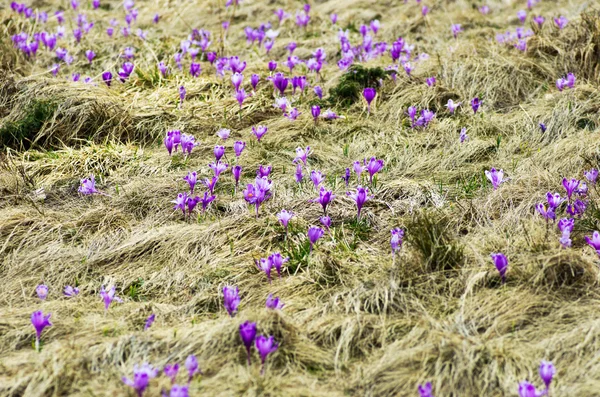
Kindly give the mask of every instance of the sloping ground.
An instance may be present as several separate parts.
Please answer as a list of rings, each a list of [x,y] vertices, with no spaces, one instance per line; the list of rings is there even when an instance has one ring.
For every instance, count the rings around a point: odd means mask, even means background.
[[[575,223],[572,248],[562,249],[555,224],[547,225],[533,207],[550,191],[563,193],[562,177],[583,179],[583,171],[599,167],[600,157],[600,66],[600,15],[586,2],[541,1],[528,16],[543,14],[547,22],[528,39],[526,52],[496,42],[495,35],[520,26],[515,13],[527,4],[490,2],[491,14],[482,16],[471,2],[427,2],[432,11],[423,19],[420,3],[350,0],[312,2],[311,21],[305,31],[286,20],[269,56],[245,43],[243,28],[277,20],[272,11],[281,7],[294,14],[301,2],[244,0],[236,10],[225,43],[219,41],[220,24],[230,17],[221,1],[137,2],[138,26],[147,31],[149,39],[106,37],[110,18],[124,18],[120,3],[103,0],[100,10],[80,5],[97,26],[76,46],[72,36],[62,42],[79,59],[54,77],[47,72],[55,61],[51,53],[40,50],[36,60],[28,60],[9,42],[12,34],[42,30],[7,8],[0,11],[3,29],[0,66],[0,396],[134,395],[120,377],[131,376],[134,365],[149,362],[160,368],[195,354],[205,375],[191,383],[190,395],[324,395],[415,396],[418,384],[431,380],[435,396],[516,396],[519,381],[528,379],[540,386],[537,369],[541,359],[551,360],[557,367],[552,396],[600,396],[600,306],[598,257],[583,238],[600,228],[597,188],[589,184],[588,209]],[[416,63],[412,78],[399,71],[397,80],[382,80],[373,113],[367,116],[364,102],[339,107],[327,94],[345,74],[335,66],[340,57],[337,30],[328,20],[331,12],[339,13],[338,26],[352,28],[351,42],[359,43],[358,26],[377,17],[383,25],[377,37],[390,43],[400,36],[431,58]],[[182,178],[193,169],[204,178],[212,177],[213,146],[222,142],[215,133],[221,127],[231,128],[233,137],[225,143],[228,162],[233,162],[233,140],[249,142],[238,163],[243,167],[242,185],[253,182],[257,165],[272,165],[273,196],[255,218],[228,171],[215,188],[217,197],[205,214],[186,222],[170,202],[188,187]],[[198,79],[176,70],[171,56],[194,27],[213,31],[212,49],[247,60],[244,86],[253,72],[262,75],[259,87],[240,112],[228,76],[219,80],[207,61]],[[295,54],[306,60],[318,46],[328,54],[321,76],[308,76],[327,93],[321,102],[311,93],[293,100],[302,116],[291,122],[273,107],[273,92],[266,67],[269,58],[284,62],[290,41],[299,43]],[[367,156],[385,160],[359,223],[354,203],[344,194],[358,183],[353,173],[348,190],[340,178],[352,163]],[[281,346],[268,360],[266,375],[261,376],[256,351],[250,368],[237,329],[246,320],[257,322],[259,333],[274,336]],[[308,177],[311,169],[325,173],[325,185],[338,195],[328,210],[333,226],[308,256],[307,227],[320,224],[321,206],[310,201],[319,196]],[[170,156],[160,142],[167,130],[176,128],[195,136],[201,143],[186,160]],[[105,87],[100,76],[105,69],[117,70],[125,46],[136,47],[136,71],[126,83]],[[281,279],[269,284],[254,262],[278,250],[291,258]],[[30,315],[36,310],[52,313],[52,325],[43,332],[41,353],[34,351]],[[408,106],[432,109],[437,115],[429,127],[412,129],[405,113]],[[238,314],[231,319],[223,307],[222,287],[239,286],[241,302]],[[295,183],[295,147],[311,147],[304,184]],[[98,294],[101,285],[115,285],[124,302],[106,312]],[[316,102],[335,110],[346,118],[314,123],[309,109]],[[406,243],[394,260],[390,250],[390,228],[406,228]],[[489,255],[502,251],[509,259],[507,282],[503,286]],[[95,174],[98,189],[108,194],[82,197],[77,191],[81,179]],[[493,167],[504,170],[508,180],[494,191],[482,172]],[[574,88],[558,92],[554,82],[570,71],[578,77]],[[275,215],[283,208],[294,212],[287,238]],[[175,73],[164,80],[157,75],[156,60],[167,60]],[[264,308],[268,294],[281,297],[286,307],[276,311]],[[268,133],[259,144],[249,131],[256,124],[268,125]],[[159,395],[168,378],[153,379],[147,395]],[[67,79],[75,71],[94,78],[97,86]],[[61,296],[65,285],[79,286],[81,295],[71,299]],[[47,300],[39,301],[34,290],[42,282],[51,288]],[[565,14],[571,21],[559,31],[550,19]],[[390,65],[387,55],[364,64],[367,68]],[[445,108],[448,99],[464,102],[453,116]],[[34,4],[52,14],[60,3],[49,1]],[[475,116],[467,103],[477,95],[483,102]],[[98,58],[88,67],[83,52],[93,48]],[[157,320],[148,331],[142,331],[145,319],[154,312]],[[461,23],[464,31],[454,40],[450,24]],[[179,109],[178,87],[187,88],[187,99]],[[470,139],[460,144],[459,131],[465,126]],[[433,88],[424,83],[428,76],[438,77]],[[150,22],[156,11],[162,16],[158,25]]]

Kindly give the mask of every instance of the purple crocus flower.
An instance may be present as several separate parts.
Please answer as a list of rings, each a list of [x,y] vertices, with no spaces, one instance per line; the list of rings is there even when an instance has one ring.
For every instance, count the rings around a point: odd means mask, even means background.
[[[234,165],[236,166],[232,167],[232,173],[234,177],[236,190],[241,176],[242,171],[242,167],[238,165]]]
[[[36,293],[39,299],[41,300],[45,300],[48,294],[48,288],[46,285],[42,284],[41,284],[36,287]]]
[[[102,73],[102,79],[107,86],[110,87],[112,80],[112,73],[109,71],[105,71],[107,72]]]
[[[492,184],[494,190],[497,190],[499,186],[503,181],[503,178],[504,174],[502,169],[498,171],[494,168],[493,168],[489,171],[485,170],[485,174],[488,179]]]
[[[277,62],[276,62],[272,60],[268,62],[268,69],[270,72],[274,72],[277,68]]]
[[[462,127],[460,133],[459,140],[460,138],[460,143],[464,143],[465,141],[469,139],[469,137],[467,133],[465,132],[467,131],[466,127]]]
[[[313,202],[317,202],[322,205],[323,210],[325,215],[327,213],[326,209],[329,204],[333,201],[336,196],[334,195],[332,191],[327,191],[322,185],[319,192],[319,197],[313,200]]]
[[[189,184],[191,193],[193,194],[195,186],[197,182],[197,172],[195,171],[191,172],[188,172],[187,177],[186,175],[183,179]]]
[[[254,342],[256,337],[257,329],[256,323],[247,321],[241,324],[240,324],[239,328],[240,336],[246,349],[247,353],[247,361],[249,367],[251,363],[251,356],[250,352],[252,345]]]
[[[204,192],[204,194],[202,198],[197,197],[202,204],[202,212],[205,213],[210,203],[215,200],[216,196],[215,195],[211,195],[207,192]]]
[[[96,55],[94,51],[90,50],[87,50],[85,53],[86,57],[88,60],[90,64],[91,64]]]
[[[319,86],[314,86],[313,90],[315,94],[316,94],[319,99],[322,99],[323,97],[323,92],[321,87]]]
[[[546,196],[549,207],[550,208],[554,210],[555,209],[564,201],[561,197],[559,193],[552,194],[551,192],[547,192]]]
[[[256,88],[260,80],[260,76],[257,74],[252,74],[251,77],[251,85],[254,91]]]
[[[426,79],[426,84],[430,87],[431,87],[436,84],[436,80],[435,76],[433,76]]]
[[[220,145],[216,145],[214,148],[213,152],[215,156],[217,162],[221,161],[220,160],[223,156],[225,152],[225,147]]]
[[[480,106],[480,99],[477,97],[476,97],[471,100],[471,106],[474,112],[474,114],[476,114]]]
[[[201,71],[201,67],[199,63],[192,62],[190,65],[189,71],[190,75],[194,77],[198,77],[200,75]]]
[[[163,77],[166,77],[168,73],[168,68],[165,64],[164,62],[159,62],[157,66],[160,72]]]
[[[231,81],[233,85],[235,90],[238,91],[243,81],[243,75],[240,73],[234,73],[231,77]]]
[[[432,386],[431,382],[428,382],[423,385],[419,384],[418,387],[419,397],[433,397],[432,390]]]
[[[578,189],[580,182],[579,180],[573,178],[573,179],[568,180],[567,178],[563,178],[562,183],[563,187],[565,188],[568,199],[570,202],[572,194]]]
[[[119,75],[119,79],[124,83],[126,79],[130,76],[134,68],[134,64],[130,62],[124,62],[118,73]]]
[[[165,365],[165,366],[163,370],[165,376],[171,379],[171,383],[173,384],[175,383],[177,374],[179,370],[179,365],[180,364],[176,363],[172,365]]]
[[[266,301],[266,308],[269,309],[276,310],[281,309],[284,307],[284,303],[277,297],[273,298],[273,294],[269,294],[269,295]]]
[[[415,120],[417,113],[417,108],[413,106],[411,106],[407,108],[407,114],[409,117],[411,121],[411,127],[414,127],[415,125]]]
[[[527,16],[527,12],[525,10],[521,10],[517,12],[517,17],[522,24],[525,23]]]
[[[599,256],[600,254],[600,234],[598,231],[594,231],[591,237],[589,236],[585,236],[585,239],[588,245],[595,249]]]
[[[360,219],[361,210],[363,206],[366,202],[367,201],[373,197],[368,195],[368,188],[364,188],[360,186],[358,186],[356,192],[347,192],[347,195],[355,201],[357,208],[357,219]]]
[[[281,278],[281,274],[282,266],[285,263],[289,261],[289,257],[283,258],[281,254],[279,252],[275,252],[268,257],[269,262],[271,263],[271,267],[276,269],[279,278]]]
[[[264,126],[260,126],[254,127],[253,125],[252,130],[252,134],[256,137],[258,142],[262,139],[267,132],[268,131],[268,127]]]
[[[184,156],[187,152],[187,155],[191,154],[193,147],[197,146],[200,144],[195,142],[195,138],[191,135],[185,134],[181,134],[180,142]]]
[[[85,178],[80,181],[80,185],[78,189],[78,192],[84,195],[90,195],[95,194],[100,192],[95,188],[95,180],[94,175],[90,175],[90,177],[89,178]]]
[[[36,336],[35,347],[36,351],[40,351],[40,337],[43,330],[47,327],[52,325],[49,320],[51,314],[44,315],[42,311],[37,311],[32,313],[31,318],[31,322],[36,332]]]
[[[315,124],[317,123],[319,115],[320,115],[321,111],[321,109],[319,105],[315,105],[311,107],[311,113],[313,117]]]
[[[328,216],[323,216],[319,219],[321,223],[327,230],[328,231],[330,230],[331,222],[331,218]]]
[[[308,230],[308,236],[310,244],[310,251],[312,251],[313,247],[314,244],[322,237],[324,233],[323,229],[322,229],[318,227],[311,226]]]
[[[403,243],[404,233],[405,233],[403,229],[399,228],[394,228],[392,229],[391,230],[391,238],[390,243],[392,251],[392,254],[395,255],[401,248]]]
[[[522,381],[524,382],[519,383],[519,390],[518,388],[519,397],[539,397],[540,395],[536,389],[534,385],[526,381]]]
[[[550,219],[555,219],[555,214],[552,208],[550,206],[547,210],[545,205],[541,203],[538,203],[535,207],[538,212],[548,221]]]
[[[73,287],[68,285],[66,286],[65,287],[63,293],[66,297],[74,297],[78,295],[80,291],[79,288]]]
[[[276,73],[272,78],[273,86],[274,84],[275,89],[279,91],[280,95],[284,95],[284,93],[288,85],[288,79],[284,77],[285,76],[281,73]]]
[[[547,129],[547,128],[545,124],[540,122],[539,125],[538,123],[540,129],[542,133],[545,133]]]
[[[550,362],[542,360],[540,365],[539,372],[540,377],[543,381],[546,387],[546,396],[548,393],[549,387],[551,383],[556,372],[555,366]]]
[[[508,267],[508,261],[505,255],[501,253],[492,253],[491,256],[498,271],[501,277],[502,281],[502,283],[505,283],[505,279],[506,271]]]
[[[236,141],[233,146],[236,157],[240,157],[242,153],[246,146],[246,143],[242,141]]]
[[[225,128],[222,128],[218,130],[216,134],[220,138],[224,141],[226,141],[230,136],[231,131],[230,130]]]
[[[287,48],[290,53],[290,55],[293,54],[294,51],[297,47],[297,43],[295,42],[290,42],[286,48]]]
[[[330,19],[332,23],[333,24],[335,25],[336,24],[338,19],[338,15],[336,13],[332,13],[331,15],[330,13]]]
[[[304,177],[303,173],[302,172],[302,165],[299,163],[297,163],[295,174],[295,178],[297,183],[301,183]]]
[[[429,14],[430,8],[428,6],[424,5],[423,4],[421,11],[423,17],[427,16],[428,12]]]
[[[243,88],[236,91],[235,97],[239,104],[240,108],[241,109],[242,109],[243,103],[245,100],[245,99],[249,97],[249,94],[248,96]]]
[[[207,187],[210,193],[213,194],[215,186],[218,181],[218,177],[216,176],[215,176],[210,179],[205,179],[203,180],[203,184]]]
[[[263,177],[267,177],[270,175],[272,168],[272,166],[267,166],[259,165],[259,167],[257,170],[257,177],[261,178]]]
[[[459,33],[463,31],[462,30],[461,24],[452,24],[451,26],[451,30],[453,35],[455,39],[457,38]]]
[[[568,21],[568,19],[562,15],[554,19],[554,21],[557,27],[562,30],[567,25]]]
[[[218,178],[221,173],[225,171],[228,167],[228,164],[223,163],[219,161],[220,162],[212,162],[207,165],[214,171],[215,177],[217,177]]]
[[[487,15],[490,11],[490,10],[489,6],[485,5],[484,5],[480,7],[479,8],[479,12],[483,15]]]
[[[300,147],[296,148],[296,156],[292,163],[295,163],[301,161],[306,165],[307,163],[307,157],[310,153],[311,151],[310,146],[308,146],[304,149]]]
[[[294,214],[284,209],[279,213],[277,214],[277,218],[284,228],[286,232],[286,236],[289,222],[293,216]]]
[[[367,103],[367,107],[368,113],[370,113],[371,107],[371,103],[374,99],[376,95],[376,90],[373,88],[368,87],[363,90],[363,96]]]
[[[314,170],[312,171],[311,172],[310,177],[315,187],[316,190],[322,182],[325,178],[325,176],[319,171]]]
[[[346,187],[348,187],[349,183],[349,181],[351,173],[350,168],[347,168],[346,167],[344,176],[342,176],[342,178],[345,182]]]
[[[257,349],[261,358],[262,367],[261,368],[261,374],[264,374],[265,364],[268,355],[274,352],[278,349],[279,345],[275,340],[273,336],[268,337],[261,335],[256,338],[255,343]]]
[[[200,370],[198,361],[195,355],[190,355],[186,358],[185,365],[188,372],[188,384],[192,381],[193,377],[197,374],[202,374],[202,371]]]
[[[596,183],[598,176],[599,173],[597,169],[593,168],[591,170],[584,172],[584,175],[589,182],[593,185],[596,184]]]
[[[99,293],[103,301],[105,307],[105,311],[107,311],[111,303],[114,301],[121,303],[123,302],[122,299],[117,296],[116,297],[115,286],[111,286],[111,287],[107,292],[105,289],[103,284],[101,287],[100,293]]]
[[[148,330],[151,326],[155,320],[155,314],[152,314],[146,319],[144,327],[144,331]]]
[[[262,258],[256,262],[258,268],[265,273],[270,284],[271,282],[271,271],[273,267],[273,265],[270,257],[268,258]]]
[[[383,160],[379,160],[372,156],[366,166],[366,168],[369,173],[370,178],[370,182],[372,185],[373,181],[373,176],[377,173],[382,170],[384,165],[384,161]]]
[[[155,378],[158,374],[158,370],[146,363],[145,363],[140,366],[134,366],[134,373],[133,380],[122,376],[122,381],[128,386],[132,387],[136,392],[139,397],[143,396],[144,391],[146,390],[149,384],[151,378]]]
[[[224,301],[224,305],[227,311],[231,317],[234,317],[237,311],[240,302],[239,291],[238,287],[225,286],[223,289]]]

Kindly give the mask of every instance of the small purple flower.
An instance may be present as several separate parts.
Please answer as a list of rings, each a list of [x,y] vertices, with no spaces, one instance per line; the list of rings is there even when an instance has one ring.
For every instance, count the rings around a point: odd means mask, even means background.
[[[231,317],[234,317],[237,312],[238,308],[240,302],[239,291],[238,287],[225,286],[223,289],[224,301],[224,305],[227,311]]]
[[[271,254],[268,258],[271,264],[272,268],[275,268],[278,274],[278,277],[281,278],[281,274],[282,266],[285,263],[289,261],[289,257],[283,258],[281,254],[278,252]]]
[[[547,129],[546,125],[543,123],[541,122],[538,124],[540,129],[542,133],[545,133]]]
[[[253,125],[252,130],[252,134],[256,137],[258,142],[262,139],[267,132],[268,131],[268,127],[264,126],[260,126],[254,127]]]
[[[261,178],[264,177],[268,177],[270,174],[272,170],[272,166],[267,166],[259,165],[259,167],[257,170],[257,177]]]
[[[233,146],[236,157],[240,157],[242,153],[246,146],[246,143],[242,141],[236,141]]]
[[[395,228],[391,229],[391,238],[390,243],[393,255],[395,255],[401,248],[403,243],[404,233],[405,233],[403,229],[399,228]]]
[[[276,62],[272,60],[268,62],[268,69],[270,72],[274,72],[277,68],[277,62]]]
[[[268,258],[262,258],[257,261],[256,262],[258,268],[265,273],[270,284],[271,282],[271,271],[273,267],[273,265],[270,257]]]
[[[223,156],[225,152],[225,147],[220,145],[216,145],[214,148],[213,152],[216,159],[216,163],[217,161],[218,163]]]
[[[297,163],[296,168],[295,174],[295,178],[297,183],[301,183],[304,177],[303,173],[302,172],[302,165],[299,163]]]
[[[45,300],[48,294],[48,288],[46,285],[42,284],[41,284],[36,287],[36,293],[39,299],[41,300]]]
[[[217,177],[228,168],[228,164],[223,163],[219,161],[220,162],[212,162],[207,165],[213,170],[215,177]]]
[[[31,322],[36,332],[36,340],[35,345],[36,351],[39,351],[39,347],[40,337],[43,330],[47,327],[52,325],[49,320],[51,314],[44,315],[42,311],[37,311],[32,313],[31,318]]]
[[[307,146],[306,149],[299,147],[296,148],[296,156],[292,163],[295,163],[301,161],[305,166],[307,163],[307,158],[311,151],[310,146]]]
[[[600,234],[598,231],[594,231],[591,237],[589,236],[585,236],[585,239],[588,245],[595,249],[599,256],[600,254]]]
[[[107,72],[102,73],[102,79],[107,86],[110,87],[112,80],[112,73],[109,71],[105,71]]]
[[[256,90],[256,88],[260,80],[260,76],[257,74],[252,74],[250,79],[253,90]]]
[[[192,62],[190,65],[189,71],[190,75],[194,77],[198,77],[200,75],[201,71],[201,65],[198,63]]]
[[[323,97],[323,91],[321,87],[319,86],[314,86],[313,90],[315,94],[316,94],[319,99],[322,99]]]
[[[539,397],[540,395],[536,389],[534,385],[526,381],[522,381],[524,382],[519,383],[519,390],[518,388],[519,397]]]
[[[144,331],[148,330],[151,326],[155,320],[155,314],[152,314],[146,319],[144,327]]]
[[[284,303],[277,297],[273,298],[273,294],[269,294],[269,295],[266,301],[266,308],[269,309],[276,310],[281,309],[284,307]]]
[[[459,33],[463,31],[462,30],[461,24],[452,24],[451,26],[451,30],[453,35],[455,39],[457,38]]]
[[[99,193],[95,186],[95,180],[94,175],[90,175],[90,177],[89,178],[85,178],[80,181],[80,185],[78,189],[78,192],[84,195],[90,195],[94,194]]]
[[[568,22],[568,19],[562,15],[554,19],[554,21],[557,27],[562,30],[563,29],[565,28]]]
[[[327,212],[327,206],[333,201],[336,196],[334,195],[332,191],[327,191],[322,185],[319,192],[319,197],[312,201],[318,203],[322,205],[323,210],[325,215]]]
[[[321,223],[329,232],[331,225],[331,218],[328,216],[323,216],[319,219]]]
[[[230,130],[225,128],[222,128],[218,130],[216,134],[220,138],[224,141],[226,141],[230,136],[231,131]]]
[[[193,378],[196,374],[202,374],[202,371],[200,370],[198,361],[195,355],[190,355],[186,358],[185,365],[188,372],[188,384],[190,383]]]
[[[183,103],[186,97],[186,93],[187,93],[186,89],[183,85],[179,87],[179,90],[180,104],[184,104]]]
[[[287,234],[288,225],[290,221],[294,214],[284,209],[279,213],[277,214],[277,218],[284,228]]]
[[[322,182],[325,178],[325,176],[319,171],[314,170],[312,171],[311,172],[310,177],[315,187],[316,190]]]
[[[357,219],[360,219],[360,216],[363,205],[373,197],[368,195],[368,188],[364,188],[358,185],[356,192],[347,192],[348,196],[355,201],[357,208]]]
[[[533,21],[537,24],[540,29],[545,21],[545,18],[543,16],[539,15],[534,17],[533,16]]]
[[[241,175],[242,171],[242,167],[238,165],[234,165],[236,166],[232,167],[232,173],[234,177],[236,189],[237,189]]]
[[[364,98],[367,102],[367,108],[369,114],[371,109],[371,104],[377,94],[375,89],[373,88],[368,87],[363,90],[363,96]]]
[[[508,266],[508,261],[505,255],[501,253],[492,253],[491,256],[498,271],[501,277],[502,281],[502,283],[505,283],[505,279],[506,273]]]
[[[467,133],[465,132],[467,131],[466,127],[462,127],[460,133],[459,140],[460,138],[460,143],[464,143],[465,141],[469,139],[469,137]]]
[[[542,360],[540,365],[539,372],[540,377],[543,381],[546,387],[546,396],[548,393],[549,387],[551,383],[556,372],[555,366],[550,362]]]
[[[247,321],[241,324],[240,324],[239,328],[240,336],[246,349],[247,353],[247,360],[249,367],[251,363],[251,356],[250,351],[256,337],[257,329],[256,323]]]
[[[134,374],[133,379],[129,379],[125,377],[122,377],[122,381],[128,386],[132,387],[140,397],[141,397],[148,386],[151,378],[155,378],[158,374],[158,370],[146,363],[144,363],[139,367],[134,365]]]
[[[535,207],[538,212],[548,221],[550,219],[555,219],[555,214],[551,207],[547,209],[546,208],[544,204],[540,203],[538,203]]]
[[[519,10],[517,13],[517,17],[522,24],[524,24],[526,20],[527,16],[527,12],[524,10]]]
[[[593,185],[596,184],[596,183],[598,176],[599,173],[597,169],[593,168],[591,170],[584,172],[584,175],[587,180]]]
[[[368,170],[370,178],[370,182],[372,185],[374,175],[383,169],[384,163],[384,161],[379,159],[379,160],[373,157],[372,156],[366,166],[367,172]]]
[[[188,172],[187,177],[186,175],[183,179],[189,184],[191,193],[193,194],[195,186],[197,182],[197,172],[195,171],[191,172]]]
[[[215,195],[211,195],[207,192],[204,192],[204,194],[200,201],[202,204],[202,210],[203,214],[207,210],[208,206],[211,202],[215,200],[216,196]]]
[[[297,43],[295,42],[290,42],[286,48],[287,48],[290,53],[290,55],[293,54],[294,51],[297,47]]]
[[[418,385],[418,390],[420,397],[433,397],[432,390],[432,386],[431,382],[428,382],[423,385]]]
[[[485,170],[485,174],[488,179],[492,184],[494,190],[497,190],[500,185],[503,181],[503,178],[504,174],[502,169],[498,171],[494,168],[493,168],[489,171]]]
[[[563,187],[565,188],[568,200],[570,201],[572,195],[577,189],[579,187],[580,181],[574,178],[569,180],[567,178],[563,178],[562,183]]]
[[[471,106],[474,112],[474,114],[476,114],[480,106],[480,99],[477,97],[476,97],[471,100]]]
[[[176,377],[179,370],[179,365],[180,364],[176,363],[173,365],[165,365],[163,371],[166,377],[170,378],[171,379],[171,383],[174,384],[176,380]]]
[[[324,233],[323,229],[322,229],[318,227],[311,226],[308,230],[308,236],[310,244],[310,251],[312,251],[314,244],[322,237]]]
[[[279,91],[280,95],[284,95],[284,93],[288,85],[288,79],[284,77],[285,76],[281,73],[276,73],[271,79],[275,88],[275,89]]]
[[[78,295],[80,291],[79,288],[74,287],[67,285],[69,286],[65,286],[63,293],[66,297],[74,297]]]
[[[238,91],[243,81],[243,75],[240,73],[234,73],[231,77],[231,81],[234,87],[235,91]]]
[[[551,192],[547,192],[546,197],[547,197],[547,201],[550,209],[555,209],[565,200],[561,198],[560,193],[556,193],[552,194]]]
[[[436,80],[435,76],[433,76],[426,79],[426,84],[430,87],[434,86],[436,82]]]
[[[261,358],[262,367],[261,368],[261,374],[264,374],[265,364],[268,355],[274,352],[278,349],[279,345],[275,340],[273,336],[268,337],[261,335],[256,338],[255,343],[257,349]]]
[[[331,15],[330,13],[330,19],[332,23],[333,24],[335,25],[336,24],[338,19],[338,15],[336,13],[332,13]]]
[[[110,305],[113,301],[115,301],[119,303],[122,303],[122,299],[117,296],[116,297],[115,286],[111,286],[111,287],[107,292],[105,289],[103,285],[102,284],[101,289],[99,294],[103,301],[105,307],[105,311],[107,311]]]
[[[236,91],[235,97],[238,102],[240,109],[242,109],[243,103],[245,100],[245,99],[249,97],[249,94],[248,96],[243,88]]]
[[[346,167],[344,176],[342,176],[342,178],[345,182],[346,187],[348,187],[351,174],[350,168],[347,168]]]
[[[321,111],[321,109],[319,105],[315,105],[311,107],[311,113],[313,117],[315,124],[317,123],[319,115],[320,115]]]

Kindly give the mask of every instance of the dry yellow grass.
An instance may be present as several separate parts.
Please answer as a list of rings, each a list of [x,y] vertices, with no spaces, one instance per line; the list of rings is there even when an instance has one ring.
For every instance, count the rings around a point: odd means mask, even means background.
[[[530,13],[546,16],[544,27],[529,39],[526,53],[495,43],[494,35],[519,26],[515,15],[526,3],[489,1],[492,12],[484,18],[471,2],[422,1],[433,10],[425,20],[415,2],[354,0],[312,1],[312,19],[306,34],[287,20],[269,58],[246,46],[243,27],[274,19],[273,10],[282,7],[293,14],[302,2],[244,0],[232,20],[227,40],[211,44],[248,61],[245,85],[251,73],[261,72],[261,86],[239,114],[229,81],[216,79],[212,67],[195,80],[178,72],[167,79],[154,79],[156,60],[169,59],[193,26],[217,32],[226,15],[223,0],[138,1],[138,26],[148,31],[148,41],[108,39],[104,31],[110,17],[124,17],[118,1],[100,0],[112,10],[85,11],[97,25],[78,47],[68,44],[79,60],[54,79],[47,71],[53,60],[44,50],[35,62],[25,60],[12,46],[10,36],[33,27],[7,7],[0,10],[0,129],[25,118],[35,103],[49,101],[56,107],[28,143],[5,145],[0,151],[0,396],[134,395],[121,381],[137,363],[148,362],[160,367],[195,354],[205,375],[191,383],[191,395],[306,396],[416,396],[418,383],[432,381],[435,396],[516,396],[518,382],[528,378],[539,386],[537,371],[540,359],[552,360],[558,369],[551,396],[600,396],[600,306],[598,257],[582,238],[600,225],[600,211],[591,207],[573,234],[573,248],[561,249],[554,225],[547,237],[544,221],[533,211],[547,191],[561,191],[561,177],[577,177],[600,162],[599,109],[600,14],[586,1],[543,1]],[[339,110],[346,118],[313,126],[308,99],[299,99],[300,118],[292,123],[273,108],[271,83],[265,83],[266,59],[285,60],[287,43],[298,41],[297,55],[306,59],[315,48],[323,46],[329,57],[320,82],[326,92],[339,82],[337,30],[328,22],[331,11],[339,14],[339,26],[359,25],[377,17],[382,22],[381,39],[390,42],[401,36],[431,58],[418,64],[412,79],[400,72],[397,83],[388,80],[379,90],[375,112],[367,118],[362,102]],[[183,176],[192,169],[207,178],[218,128],[231,128],[233,137],[226,145],[230,159],[232,141],[241,138],[250,144],[241,158],[244,183],[251,181],[258,163],[273,165],[274,194],[255,219],[228,174],[217,188],[217,199],[204,218],[185,223],[169,202],[186,187]],[[323,171],[338,196],[329,210],[334,226],[299,270],[269,284],[253,260],[287,248],[275,214],[285,207],[296,214],[290,229],[290,248],[304,244],[307,227],[318,223],[321,207],[308,201],[317,196],[310,182],[298,188],[293,179],[294,148],[311,146],[310,167]],[[354,208],[339,177],[353,161],[368,156],[380,157],[387,164],[364,211],[364,224],[356,226]],[[237,326],[247,320],[258,322],[259,333],[272,334],[281,344],[261,378],[256,356],[248,369]],[[135,46],[137,75],[108,89],[101,82],[100,73],[118,64],[118,54],[127,45]],[[191,133],[202,143],[185,162],[170,157],[160,142],[167,128]],[[427,130],[410,130],[403,114],[409,105],[434,109],[438,116]],[[30,313],[36,309],[52,313],[53,326],[44,330],[42,352],[34,352]],[[224,285],[238,285],[242,300],[237,317],[230,318],[223,307],[221,290]],[[98,292],[102,285],[114,284],[125,303],[113,305],[106,315]],[[78,180],[94,173],[100,189],[112,197],[77,195]],[[407,227],[407,241],[394,262],[389,248],[390,228]],[[489,254],[500,250],[510,259],[506,285],[502,286]],[[510,179],[495,192],[485,180],[483,169],[502,168]],[[570,71],[578,77],[575,89],[557,92],[553,82]],[[100,82],[98,86],[69,82],[65,77],[78,70]],[[282,311],[268,311],[263,304],[271,292],[287,304]],[[270,130],[259,145],[250,134],[251,125],[266,124]],[[67,1],[46,0],[33,3],[47,11],[68,7]],[[451,97],[464,103],[455,116],[449,116],[443,106]],[[82,294],[72,300],[62,297],[63,286],[78,284]],[[163,377],[153,380],[147,395],[157,396],[168,381]],[[550,20],[559,14],[570,17],[568,27],[559,32]],[[483,99],[482,111],[474,117],[467,102],[476,95]],[[35,296],[35,286],[43,282],[51,288],[44,303]],[[185,104],[178,109],[178,87],[183,83],[189,92]],[[450,34],[450,23],[461,23],[464,31],[455,41]],[[83,52],[90,47],[99,55],[90,68]],[[461,145],[457,139],[461,127],[467,127],[470,140]],[[155,325],[143,333],[144,319],[155,312]],[[437,85],[429,89],[424,78],[436,75]],[[367,66],[388,66],[388,56]],[[163,17],[157,26],[150,22],[156,11]],[[538,122],[548,125],[547,133],[540,133]],[[598,192],[591,188],[590,200],[597,202]]]

